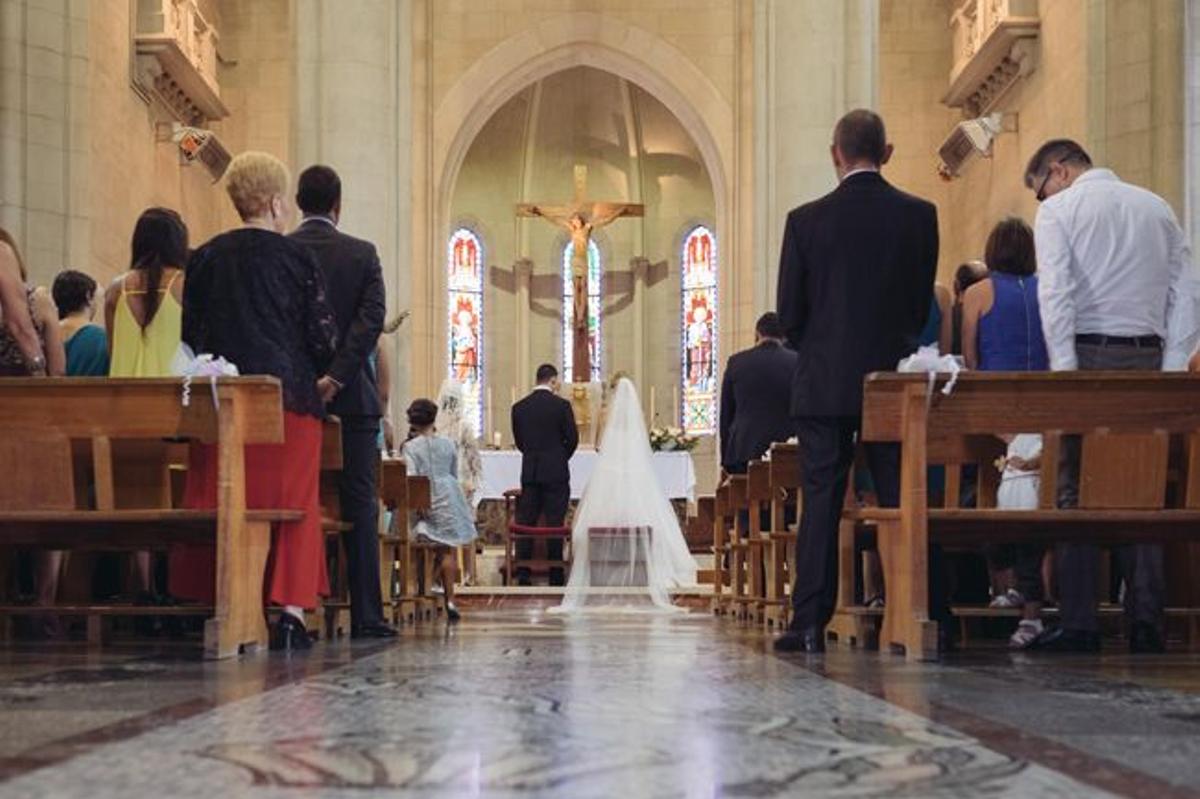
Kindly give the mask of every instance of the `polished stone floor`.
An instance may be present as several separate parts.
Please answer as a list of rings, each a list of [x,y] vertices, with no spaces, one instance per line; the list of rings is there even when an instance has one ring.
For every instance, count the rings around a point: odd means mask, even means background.
[[[772,654],[767,636],[697,613],[680,618],[615,617],[565,620],[528,608],[473,611],[457,628],[428,624],[407,630],[396,645],[333,642],[304,657],[269,656],[216,664],[199,662],[190,650],[118,644],[97,654],[75,645],[0,648],[0,797],[367,797],[732,797],[816,796],[867,797],[1200,796],[1200,657],[1176,655],[1136,659],[1113,652],[1097,657],[1033,658],[986,650],[938,664],[911,664],[890,656],[837,649],[820,659]]]

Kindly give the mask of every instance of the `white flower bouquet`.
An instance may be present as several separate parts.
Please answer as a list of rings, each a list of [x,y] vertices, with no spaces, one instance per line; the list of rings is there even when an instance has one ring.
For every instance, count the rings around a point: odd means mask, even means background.
[[[697,445],[698,437],[688,434],[680,427],[652,427],[649,431],[650,446],[653,451],[690,451]]]

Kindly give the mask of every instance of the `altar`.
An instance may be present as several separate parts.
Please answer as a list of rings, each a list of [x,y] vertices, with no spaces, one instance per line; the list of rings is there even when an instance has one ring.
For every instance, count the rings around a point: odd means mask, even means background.
[[[660,486],[668,499],[695,502],[696,475],[692,456],[687,452],[672,451],[652,453],[652,465]],[[520,488],[520,478],[522,454],[515,450],[485,450],[481,452],[483,471],[482,500],[502,499],[505,491]],[[580,498],[594,470],[599,454],[593,450],[578,450],[570,461],[572,500]]]

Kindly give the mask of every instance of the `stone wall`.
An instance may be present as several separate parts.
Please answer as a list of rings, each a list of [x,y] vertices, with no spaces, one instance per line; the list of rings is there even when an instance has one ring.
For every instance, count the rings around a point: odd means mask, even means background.
[[[898,185],[934,200],[939,206],[942,236],[939,279],[949,282],[958,263],[981,256],[990,227],[1007,214],[1033,221],[1038,203],[1021,179],[1028,159],[1040,144],[1051,137],[1073,137],[1089,149],[1097,163],[1114,168],[1123,178],[1157,191],[1182,212],[1183,99],[1182,90],[1182,3],[1178,0],[1061,0],[1040,3],[1039,61],[1036,70],[1005,95],[998,110],[1017,112],[1019,131],[998,136],[991,159],[977,159],[966,166],[962,176],[940,187],[935,173],[937,148],[961,116],[939,103],[948,81],[951,39],[947,25],[949,6],[937,0],[883,0],[881,7],[881,105],[898,151],[888,174]]]
[[[60,0],[36,3],[6,0],[0,4],[0,225],[14,236],[35,282],[44,283],[66,264],[87,268],[89,259],[88,132],[87,126],[88,84],[90,71],[89,16],[92,9],[87,0]]]
[[[6,0],[0,7],[0,47],[6,56],[0,63],[0,152],[3,158],[0,223],[13,231],[27,258],[35,283],[49,283],[59,270],[69,267],[89,272],[103,284],[128,267],[129,240],[136,218],[147,206],[164,205],[181,211],[195,245],[236,221],[223,192],[201,166],[182,166],[175,144],[161,141],[155,124],[172,121],[166,110],[134,89],[132,74],[130,2]],[[289,161],[291,89],[290,3],[286,0],[203,0],[202,11],[220,30],[222,96],[232,116],[210,124],[231,154],[250,148],[269,150]]]

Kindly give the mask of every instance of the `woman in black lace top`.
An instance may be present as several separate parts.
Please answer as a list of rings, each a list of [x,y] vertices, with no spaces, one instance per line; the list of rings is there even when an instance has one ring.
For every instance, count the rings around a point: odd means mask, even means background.
[[[324,405],[318,384],[334,355],[337,329],[333,313],[326,301],[323,274],[309,250],[283,236],[288,217],[287,195],[290,177],[284,164],[266,153],[247,152],[233,159],[226,176],[227,190],[245,226],[219,235],[197,250],[187,268],[181,337],[195,352],[221,356],[237,366],[241,375],[273,375],[282,381],[286,441],[281,445],[247,446],[245,460],[248,506],[305,510],[302,522],[278,524],[264,582],[268,602],[283,607],[271,641],[274,648],[307,648],[310,642],[303,623],[303,609],[315,608],[319,594],[328,592],[318,494],[318,479]],[[179,551],[171,562],[171,593],[204,601],[212,598],[215,579],[211,549],[202,560],[194,550]],[[216,503],[216,456],[212,446],[193,444],[185,500],[187,507],[213,507]]]

